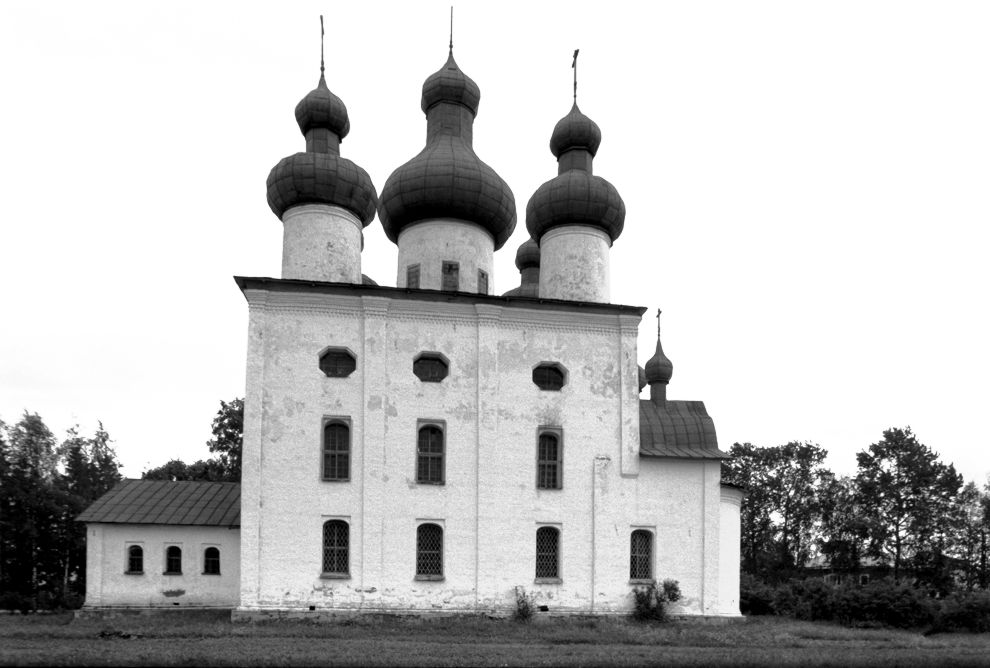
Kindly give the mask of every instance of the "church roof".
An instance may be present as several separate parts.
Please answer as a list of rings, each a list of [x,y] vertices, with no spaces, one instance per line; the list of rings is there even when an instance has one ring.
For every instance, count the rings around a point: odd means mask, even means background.
[[[95,523],[116,523],[240,527],[240,483],[194,481],[167,481],[124,479],[90,506],[77,517],[77,521]]]
[[[696,459],[726,459],[730,456],[718,449],[714,423],[701,401],[667,401],[660,405],[650,400],[640,400],[640,452],[641,456],[654,457]]]

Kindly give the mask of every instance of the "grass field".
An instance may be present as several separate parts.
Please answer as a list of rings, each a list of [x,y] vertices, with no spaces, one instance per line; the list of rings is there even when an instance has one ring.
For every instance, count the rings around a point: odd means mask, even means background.
[[[71,615],[0,616],[0,665],[373,665],[449,666],[466,665],[630,666],[634,665],[849,666],[990,666],[990,635],[952,634],[928,636],[913,632],[882,629],[852,629],[826,624],[765,617],[724,624],[682,621],[661,625],[643,625],[624,619],[582,618],[539,618],[528,624],[482,617],[408,618],[373,616],[344,618],[331,622],[284,621],[234,625],[216,613],[191,615],[127,616],[109,620],[87,619],[74,620]]]

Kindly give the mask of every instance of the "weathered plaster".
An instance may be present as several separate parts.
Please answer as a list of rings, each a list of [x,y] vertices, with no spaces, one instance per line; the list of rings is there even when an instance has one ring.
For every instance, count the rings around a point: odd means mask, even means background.
[[[353,213],[340,207],[323,204],[306,204],[289,208],[282,216],[283,234],[282,278],[358,284],[362,282],[361,268],[362,224]]]

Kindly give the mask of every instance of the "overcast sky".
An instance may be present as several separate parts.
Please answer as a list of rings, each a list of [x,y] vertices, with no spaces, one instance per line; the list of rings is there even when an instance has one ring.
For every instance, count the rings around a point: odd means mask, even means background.
[[[725,450],[736,440],[771,446],[794,440],[820,443],[837,473],[853,473],[856,454],[893,426],[907,426],[970,479],[984,482],[990,470],[990,318],[988,314],[990,185],[990,2],[509,2],[457,2],[453,53],[483,92],[473,145],[515,192],[519,221],[512,238],[496,256],[495,291],[500,294],[519,284],[513,253],[526,238],[525,205],[537,187],[557,173],[547,144],[554,124],[571,107],[571,53],[580,47],[578,103],[604,132],[594,171],[616,185],[627,206],[625,230],[612,249],[612,302],[651,307],[640,328],[639,361],[644,364],[654,351],[656,306],[662,308],[663,345],[675,367],[669,397],[705,401]],[[102,419],[129,477],[173,458],[202,459],[218,401],[244,395],[247,308],[231,276],[280,276],[281,224],[266,205],[265,177],[279,159],[305,148],[292,109],[319,79],[319,14],[327,18],[327,84],[347,105],[352,126],[341,153],[366,169],[380,192],[389,174],[423,148],[426,124],[419,106],[422,81],[446,61],[449,2],[258,3],[4,2],[0,7],[0,182],[4,212],[0,221],[0,418],[14,424],[24,410],[40,413],[59,437],[76,422],[89,434]],[[377,220],[365,231],[364,272],[383,285],[395,285],[396,253]]]

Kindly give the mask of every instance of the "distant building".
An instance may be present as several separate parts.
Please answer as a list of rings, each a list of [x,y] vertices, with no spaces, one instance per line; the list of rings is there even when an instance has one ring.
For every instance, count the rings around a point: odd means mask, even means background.
[[[714,425],[701,402],[666,399],[672,366],[659,344],[644,368],[638,366],[637,334],[644,308],[610,303],[610,248],[624,230],[625,206],[615,187],[591,171],[602,132],[575,104],[553,129],[550,144],[559,172],[530,197],[525,220],[531,237],[516,253],[522,284],[502,296],[495,295],[494,256],[516,228],[515,196],[504,181],[474,153],[471,139],[481,91],[449,54],[446,64],[424,82],[421,104],[428,125],[425,149],[391,173],[379,199],[368,173],[339,154],[350,125],[344,104],[327,88],[324,76],[295,109],[307,149],[278,162],[268,178],[268,202],[284,225],[282,278],[236,278],[248,303],[249,319],[239,546],[240,584],[235,615],[240,617],[312,610],[443,611],[511,611],[521,588],[552,613],[614,613],[631,609],[631,589],[658,578],[678,579],[684,598],[677,611],[697,615],[739,615],[739,489],[720,485],[720,459]],[[397,287],[377,286],[361,273],[363,230],[377,214],[387,236],[398,246]],[[103,537],[102,569],[126,585],[127,530]],[[148,547],[160,561],[178,538],[161,530]],[[156,573],[154,586],[191,591],[179,578],[161,583]],[[86,605],[115,604],[94,596]],[[180,595],[151,605],[187,601]],[[638,396],[649,384],[650,399]]]

